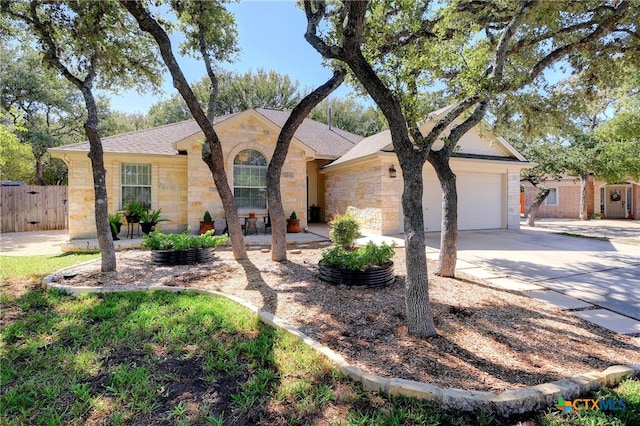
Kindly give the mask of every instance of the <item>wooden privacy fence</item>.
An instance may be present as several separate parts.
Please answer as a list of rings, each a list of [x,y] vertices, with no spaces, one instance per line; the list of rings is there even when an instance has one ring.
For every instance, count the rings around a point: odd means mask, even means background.
[[[1,186],[0,208],[1,232],[16,232],[67,229],[67,210],[68,190],[67,186],[40,186],[22,185],[20,186]]]

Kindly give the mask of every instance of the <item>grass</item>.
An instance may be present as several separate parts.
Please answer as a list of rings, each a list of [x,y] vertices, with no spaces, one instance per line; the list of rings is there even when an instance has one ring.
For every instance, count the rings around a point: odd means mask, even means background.
[[[518,419],[502,420],[483,413],[464,415],[445,412],[431,403],[407,398],[390,398],[374,392],[368,392],[339,373],[324,359],[290,335],[262,324],[255,314],[224,298],[191,293],[141,292],[87,295],[75,298],[59,292],[34,288],[17,297],[2,296],[3,323],[0,339],[0,425],[148,424],[195,425],[253,424],[442,425],[504,425],[526,420],[538,425],[640,425],[640,380],[629,379],[613,390],[603,390],[586,398],[625,400],[625,411],[574,411],[564,415],[553,408]],[[13,281],[43,274],[39,257],[20,260],[21,276],[6,274]],[[70,258],[52,259],[59,269]]]
[[[7,279],[22,279],[26,278],[33,281],[38,281],[51,272],[60,269],[82,262],[100,258],[100,253],[65,253],[60,255],[50,256],[45,255],[17,257],[11,256],[0,256],[0,282]]]

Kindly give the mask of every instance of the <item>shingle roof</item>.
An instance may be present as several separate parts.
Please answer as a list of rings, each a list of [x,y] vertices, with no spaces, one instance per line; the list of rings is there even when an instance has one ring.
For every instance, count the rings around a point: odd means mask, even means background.
[[[334,127],[329,128],[327,124],[322,123],[309,119],[305,119],[296,132],[294,136],[303,143],[315,151],[319,157],[323,157],[336,158],[345,153],[352,148],[363,139],[363,137]],[[281,128],[289,117],[290,113],[278,110],[262,108],[255,110]]]
[[[390,130],[387,129],[381,132],[365,138],[351,149],[335,161],[331,163],[332,166],[374,154],[380,151],[393,151]]]
[[[173,148],[173,143],[198,133],[201,131],[194,119],[153,128],[106,137],[102,139],[103,152],[108,153],[152,154],[161,155],[176,155],[177,151]],[[89,141],[67,145],[55,148],[56,150],[80,151],[89,152]]]
[[[172,144],[201,132],[200,128],[194,120],[189,120],[181,122],[102,138],[103,152],[110,153],[150,154],[161,155],[178,155]],[[295,133],[296,138],[315,151],[319,157],[336,158],[348,151],[364,137],[334,128],[330,129],[327,125],[306,118]],[[258,109],[257,112],[279,127],[284,125],[290,113],[282,111],[269,109]],[[55,148],[56,151],[74,151],[89,152],[89,141],[80,143],[66,145]],[[233,114],[216,118],[215,123],[221,122],[235,115]]]

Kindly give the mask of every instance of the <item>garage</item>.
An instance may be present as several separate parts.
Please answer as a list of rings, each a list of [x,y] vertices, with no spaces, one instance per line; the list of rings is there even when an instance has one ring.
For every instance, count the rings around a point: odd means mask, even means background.
[[[458,230],[485,229],[496,229],[504,227],[503,222],[503,176],[499,174],[479,173],[473,174],[457,173],[458,202]],[[442,193],[438,179],[433,170],[428,170],[429,166],[425,166],[423,204],[425,211],[425,231],[430,232],[436,232],[441,230],[442,211]]]

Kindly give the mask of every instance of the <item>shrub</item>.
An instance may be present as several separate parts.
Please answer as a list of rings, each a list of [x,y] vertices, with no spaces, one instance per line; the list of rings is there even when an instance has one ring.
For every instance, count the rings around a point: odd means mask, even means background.
[[[296,220],[297,219],[297,215],[295,211],[293,211],[290,216],[291,221],[292,220]]]
[[[212,220],[212,218],[209,211],[207,210],[204,215],[203,220],[203,221],[207,222],[211,222]]]
[[[188,230],[178,234],[165,234],[160,231],[156,231],[144,236],[141,245],[142,247],[153,250],[178,250],[176,251],[191,249],[216,247],[225,243],[228,240],[226,235],[215,236],[213,230],[209,231],[202,235],[190,235]]]
[[[330,227],[330,235],[331,239],[335,245],[343,248],[344,249],[349,249],[353,247],[355,239],[359,236],[359,224],[355,218],[346,212],[345,215],[335,214],[329,223]]]
[[[395,244],[390,245],[383,243],[379,246],[370,241],[366,246],[353,250],[348,250],[343,247],[337,245],[324,250],[323,249],[321,263],[325,266],[350,270],[356,270],[363,271],[387,264],[393,257],[395,250]]]

